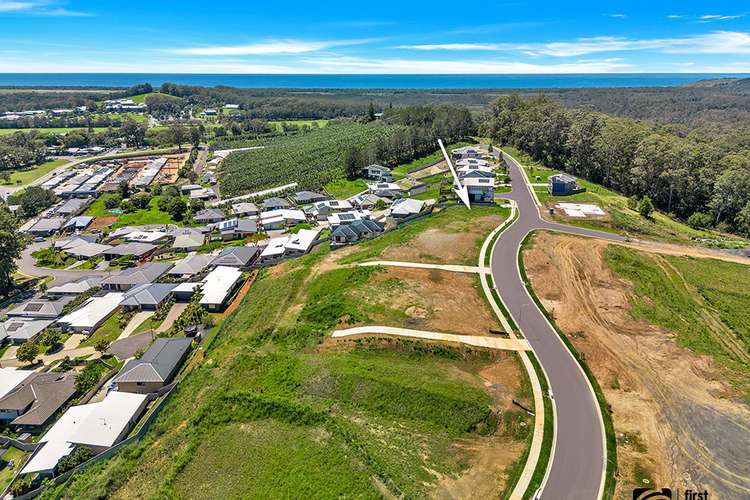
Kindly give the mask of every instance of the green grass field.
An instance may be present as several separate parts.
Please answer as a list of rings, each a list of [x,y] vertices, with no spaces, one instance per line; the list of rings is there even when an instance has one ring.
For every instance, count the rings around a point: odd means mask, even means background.
[[[418,499],[430,496],[438,477],[455,477],[469,466],[472,450],[492,434],[510,440],[527,440],[531,419],[524,415],[500,418],[492,409],[493,400],[478,374],[492,361],[487,352],[398,341],[354,344],[350,350],[320,349],[322,341],[338,323],[366,322],[372,314],[399,314],[390,305],[363,301],[355,292],[381,271],[375,268],[341,268],[317,273],[319,264],[331,254],[326,243],[306,256],[262,272],[240,304],[201,344],[207,356],[188,371],[145,439],[73,478],[64,494],[74,498],[121,497],[276,498],[295,496],[333,498],[399,496]]]
[[[408,163],[399,165],[392,170],[393,175],[396,180],[406,177],[409,171],[435,163],[444,159],[444,157],[441,150],[438,150],[431,154],[414,160]],[[446,150],[450,153],[451,149],[454,149],[470,145],[472,143],[464,142],[457,143],[446,146]]]
[[[49,161],[37,166],[28,169],[10,172],[10,182],[5,182],[4,185],[26,185],[47,174],[59,167],[68,163],[68,160],[61,159]]]
[[[159,210],[157,197],[152,198],[147,208],[128,213],[119,214],[113,213],[105,207],[105,199],[117,196],[113,194],[104,194],[87,208],[85,215],[96,217],[107,217],[114,216],[118,217],[117,221],[112,225],[112,229],[132,225],[161,224],[181,224],[178,222],[174,221],[169,213]]]
[[[6,466],[0,470],[0,490],[4,490],[16,474],[28,454],[29,453],[10,447],[0,458],[5,461],[13,460],[14,466],[12,469]]]
[[[359,179],[352,181],[344,179],[339,179],[330,182],[325,185],[325,190],[332,196],[337,199],[345,199],[355,195],[367,189],[367,185],[365,179]]]
[[[80,347],[91,346],[95,346],[100,341],[105,341],[109,343],[113,342],[122,332],[123,327],[120,326],[122,318],[128,316],[120,310],[111,316],[92,334],[80,344]]]
[[[283,127],[282,124],[285,123],[292,125],[299,126],[308,126],[321,128],[327,125],[329,120],[325,119],[319,119],[315,120],[296,120],[274,121],[270,121],[269,125],[273,126],[278,131],[283,131]]]
[[[715,260],[648,254],[617,246],[609,246],[606,255],[606,262],[616,273],[632,282],[635,287],[633,295],[630,299],[632,316],[637,319],[643,319],[676,333],[678,344],[700,354],[711,356],[726,372],[731,381],[746,394],[750,394],[750,367],[748,363],[750,348],[750,289],[747,285],[750,281],[750,266]]]

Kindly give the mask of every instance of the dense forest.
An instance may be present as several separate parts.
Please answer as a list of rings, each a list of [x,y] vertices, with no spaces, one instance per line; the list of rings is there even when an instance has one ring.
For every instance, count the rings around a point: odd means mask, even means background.
[[[547,97],[524,97],[512,95],[495,99],[480,125],[480,132],[501,144],[514,145],[528,153],[535,159],[548,165],[614,189],[629,196],[638,197],[648,196],[658,208],[688,222],[695,227],[713,227],[750,236],[750,150],[746,144],[738,144],[719,138],[710,138],[699,133],[681,136],[664,127],[596,112],[566,108]]]

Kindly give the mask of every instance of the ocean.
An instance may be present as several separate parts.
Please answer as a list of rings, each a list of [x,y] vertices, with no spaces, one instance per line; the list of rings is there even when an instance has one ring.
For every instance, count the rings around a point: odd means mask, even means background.
[[[456,75],[368,75],[234,74],[153,74],[63,73],[59,74],[37,73],[0,73],[0,87],[18,86],[33,87],[61,86],[70,87],[126,87],[147,82],[156,87],[166,82],[200,86],[227,86],[243,88],[356,89],[487,89],[520,88],[602,88],[625,87],[659,87],[683,85],[701,80],[725,77],[748,77],[748,74],[699,74],[695,73],[665,74],[644,73],[640,74],[533,74]]]

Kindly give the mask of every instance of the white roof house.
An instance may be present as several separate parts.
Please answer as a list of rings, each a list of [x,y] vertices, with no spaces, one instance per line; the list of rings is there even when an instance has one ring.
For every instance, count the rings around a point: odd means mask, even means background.
[[[18,370],[12,367],[6,368],[0,367],[0,399],[4,397],[20,384],[30,377],[35,373],[33,370]]]
[[[279,258],[284,255],[286,245],[289,240],[289,236],[282,236],[284,237],[271,238],[268,244],[261,253],[259,257],[261,261],[273,260],[274,259]]]
[[[361,211],[351,211],[347,212],[335,213],[331,214],[327,219],[328,222],[331,227],[335,227],[342,224],[348,224],[352,223],[356,221],[370,218],[371,212],[367,210]]]
[[[152,243],[160,241],[167,237],[167,233],[159,231],[133,231],[123,237],[127,241],[135,242]]]
[[[322,228],[317,228],[315,229],[301,229],[298,233],[290,235],[285,245],[285,249],[289,251],[303,253],[307,253],[310,249],[313,243],[320,232]]]
[[[209,308],[220,308],[242,276],[242,271],[234,267],[222,266],[218,266],[203,279],[202,296],[199,303]]]
[[[424,201],[410,198],[404,198],[394,201],[391,207],[391,214],[395,217],[405,217],[420,213],[425,203]]]
[[[388,182],[380,182],[378,183],[368,184],[368,189],[370,193],[382,197],[387,197],[391,198],[400,196],[404,189],[396,183]]]
[[[81,307],[59,319],[57,322],[66,328],[87,333],[91,333],[118,308],[124,297],[124,294],[120,292],[111,292],[101,297],[92,297]]]
[[[43,445],[32,457],[22,470],[20,474],[37,473],[51,473],[60,459],[67,455],[79,444],[101,451],[112,446],[124,438],[133,423],[139,418],[147,403],[148,395],[113,391],[100,402],[70,407],[51,428],[39,439]]]

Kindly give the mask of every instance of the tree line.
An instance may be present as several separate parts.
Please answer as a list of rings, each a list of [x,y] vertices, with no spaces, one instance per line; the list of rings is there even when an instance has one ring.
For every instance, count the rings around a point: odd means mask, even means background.
[[[480,122],[480,133],[502,144],[515,146],[531,155],[537,161],[637,198],[649,197],[657,208],[685,221],[697,228],[711,227],[750,236],[750,148],[719,139],[702,137],[699,133],[681,137],[665,127],[579,109],[568,109],[544,96],[527,98],[512,95],[496,98]]]

